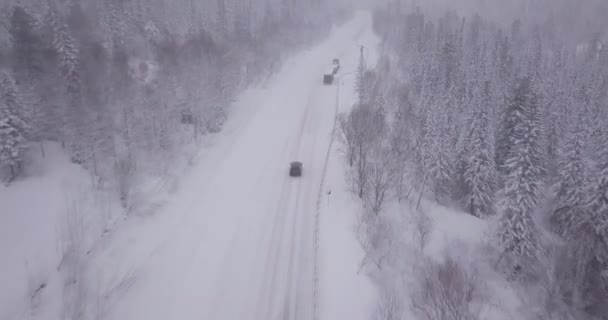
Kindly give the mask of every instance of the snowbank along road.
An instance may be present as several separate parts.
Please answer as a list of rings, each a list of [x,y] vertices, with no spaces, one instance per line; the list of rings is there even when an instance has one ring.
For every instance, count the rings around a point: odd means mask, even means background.
[[[136,275],[136,281],[112,308],[111,319],[207,319],[238,320],[249,319],[280,320],[313,319],[314,235],[316,204],[334,122],[336,87],[322,85],[323,73],[333,58],[340,57],[342,65],[337,77],[356,68],[361,34],[371,29],[371,18],[366,14],[358,14],[350,22],[334,29],[329,38],[319,45],[288,60],[281,71],[263,88],[252,89],[242,95],[221,138],[186,179],[173,200],[166,205],[161,215],[175,217],[133,239],[127,258],[135,261],[130,268]],[[303,176],[298,178],[288,177],[289,162],[303,161]]]

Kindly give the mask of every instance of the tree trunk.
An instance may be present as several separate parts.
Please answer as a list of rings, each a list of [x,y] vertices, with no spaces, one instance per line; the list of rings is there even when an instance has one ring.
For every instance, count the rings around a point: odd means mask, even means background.
[[[423,183],[423,184],[419,197],[417,205],[417,211],[419,208],[423,192],[426,184],[427,178],[426,176],[425,179]]]
[[[45,159],[45,152],[44,143],[45,142],[41,141],[39,143],[40,151],[43,159],[44,157]]]
[[[9,164],[10,170],[10,177],[8,181],[7,180],[7,184],[10,184],[17,176],[17,170],[16,170],[14,165],[12,163],[10,166]]]

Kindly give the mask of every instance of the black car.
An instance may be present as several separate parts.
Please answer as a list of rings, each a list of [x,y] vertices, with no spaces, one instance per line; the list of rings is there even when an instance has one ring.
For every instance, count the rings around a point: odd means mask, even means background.
[[[293,177],[298,177],[302,175],[302,163],[300,162],[292,162],[290,166],[289,174]]]

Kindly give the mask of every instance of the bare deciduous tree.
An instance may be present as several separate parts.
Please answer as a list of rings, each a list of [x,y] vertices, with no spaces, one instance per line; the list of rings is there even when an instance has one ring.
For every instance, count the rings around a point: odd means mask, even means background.
[[[412,160],[414,160],[413,156],[414,152],[413,141],[412,137],[414,133],[414,120],[413,107],[409,99],[408,92],[404,88],[399,97],[400,99],[398,108],[394,115],[394,119],[391,126],[390,139],[391,151],[396,162],[397,177],[396,186],[396,193],[399,200],[400,201],[407,197],[405,180],[408,173],[408,168],[413,166]]]
[[[340,118],[340,130],[343,147],[349,160],[349,164],[353,165],[354,179],[358,196],[363,199],[367,186],[370,172],[369,168],[372,149],[377,143],[381,143],[382,139],[385,135],[386,127],[386,122],[383,114],[369,105],[356,105],[348,115]]]
[[[376,308],[374,315],[374,320],[399,320],[403,319],[403,307],[399,297],[395,293],[391,292],[383,297]]]
[[[369,156],[369,162],[366,168],[368,172],[365,174],[366,178],[368,192],[365,195],[365,199],[368,206],[372,213],[378,215],[381,211],[389,193],[397,178],[395,164],[389,149],[380,145],[375,145],[372,149]]]
[[[423,212],[419,210],[415,210],[414,216],[414,220],[416,235],[420,249],[420,250],[424,250],[425,247],[429,240],[429,237],[432,231],[432,222],[428,216]]]
[[[347,159],[349,165],[351,168],[354,164],[355,156],[355,138],[354,131],[347,115],[341,113],[338,117],[339,134],[339,138],[342,145],[342,149]]]

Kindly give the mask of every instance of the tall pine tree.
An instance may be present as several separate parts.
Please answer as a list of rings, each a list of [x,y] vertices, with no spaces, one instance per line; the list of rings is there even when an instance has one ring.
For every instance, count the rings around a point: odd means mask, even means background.
[[[475,216],[480,217],[491,214],[492,210],[492,202],[494,194],[496,172],[493,153],[493,144],[490,128],[488,112],[489,104],[489,83],[485,83],[485,91],[482,97],[481,90],[476,90],[474,102],[474,111],[467,140],[468,149],[471,153],[464,159],[464,177],[465,183],[469,192],[466,198],[466,207],[469,212]]]
[[[519,79],[507,110],[506,121],[510,124],[506,128],[509,146],[503,169],[505,174],[504,181],[504,186],[500,192],[497,210],[501,214],[498,235],[499,242],[505,251],[521,258],[535,258],[537,253],[538,241],[533,216],[541,191],[541,181],[543,173],[540,119],[539,103],[530,78]]]
[[[21,79],[29,83],[43,71],[43,55],[45,50],[43,41],[35,31],[35,20],[22,6],[15,6],[11,15],[9,31],[13,45],[14,67],[16,73],[21,76]]]
[[[71,154],[71,158],[74,163],[83,164],[88,160],[89,156],[87,155],[86,130],[87,115],[85,111],[82,99],[81,82],[79,71],[79,51],[73,37],[72,37],[66,24],[51,10],[50,13],[50,19],[54,35],[53,46],[58,56],[59,69],[64,79],[67,92],[66,111],[65,109],[66,119],[64,126],[65,134],[65,138],[69,144]]]
[[[587,197],[585,203],[582,208],[588,216],[588,225],[594,234],[594,249],[596,258],[601,261],[608,263],[608,149],[604,147],[603,157],[603,161],[600,165],[597,173],[594,177],[586,193]]]
[[[581,211],[580,206],[584,200],[584,190],[587,180],[588,171],[585,154],[585,132],[581,116],[574,125],[564,146],[560,149],[557,170],[558,177],[557,182],[554,186],[555,198],[555,210],[551,218],[551,224],[553,229],[559,234],[569,239],[578,228],[585,217]]]
[[[20,97],[15,81],[10,73],[4,71],[0,73],[0,167],[7,167],[10,171],[9,182],[17,177],[20,172],[29,132],[29,126],[25,106]]]

